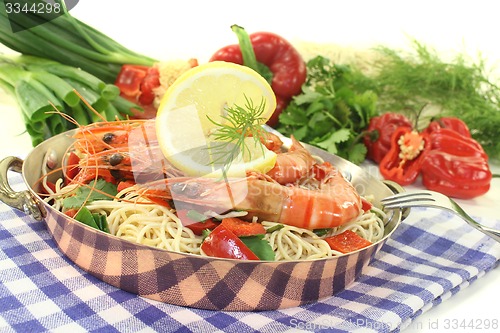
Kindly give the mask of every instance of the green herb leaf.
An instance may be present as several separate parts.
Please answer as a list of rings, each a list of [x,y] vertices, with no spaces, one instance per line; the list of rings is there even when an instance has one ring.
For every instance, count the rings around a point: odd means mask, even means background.
[[[89,209],[85,207],[82,207],[79,211],[77,215],[75,215],[75,219],[93,228],[100,230],[100,229],[93,216]]]
[[[93,228],[109,233],[108,223],[107,222],[106,215],[97,213],[91,213],[89,209],[85,206],[80,209],[78,213],[75,217],[76,220]]]
[[[271,261],[275,260],[275,255],[273,250],[268,241],[264,239],[264,235],[254,235],[256,236],[239,237],[242,241],[259,259]]]
[[[347,151],[348,155],[347,159],[351,161],[356,164],[359,164],[363,162],[365,158],[367,151],[367,149],[364,143],[357,143],[352,146],[350,150]]]
[[[325,235],[333,229],[330,228],[324,228],[320,229],[314,229],[313,231],[316,235],[320,237]]]
[[[376,115],[376,107],[377,95],[368,89],[369,85],[365,81],[370,82],[360,71],[350,66],[334,64],[327,58],[319,56],[308,61],[307,65],[308,75],[301,94],[295,96],[289,105],[280,115],[280,123],[277,130],[288,136],[293,135],[299,140],[317,146],[347,159],[352,158],[351,162],[362,163],[367,152],[359,148],[357,144],[362,144],[362,138],[360,134],[365,130],[371,118]]]
[[[301,105],[307,103],[312,103],[324,96],[322,94],[313,90],[309,87],[308,88],[307,86],[303,88],[302,93],[294,98],[294,102],[298,105]]]
[[[267,229],[266,228],[266,233],[271,233],[273,232],[281,229],[285,227],[284,226],[283,224],[277,224],[273,226]]]
[[[212,231],[209,229],[205,229],[203,230],[202,231],[202,240],[204,241],[206,237],[210,236],[209,235]]]
[[[227,123],[219,123],[208,117],[209,121],[216,125],[218,129],[210,136],[216,141],[210,147],[210,152],[214,158],[212,163],[217,164],[222,164],[224,168],[223,172],[229,168],[234,158],[238,156],[240,153],[244,156],[250,154],[250,150],[245,144],[245,138],[250,137],[254,139],[255,144],[264,149],[262,144],[260,138],[265,135],[265,131],[262,126],[266,120],[262,115],[265,109],[265,101],[263,98],[258,105],[254,105],[253,101],[245,96],[245,106],[237,106],[225,108],[226,115],[222,117]],[[250,160],[252,156],[248,156]]]
[[[63,200],[63,206],[68,209],[73,208],[79,208],[83,206],[86,202],[91,202],[97,200],[112,200],[117,193],[117,189],[116,185],[107,182],[102,179],[98,179],[96,182],[92,181],[86,186],[81,186],[77,188],[75,194]]]
[[[337,145],[339,143],[344,142],[348,140],[351,134],[349,130],[344,128],[337,131],[333,132],[327,136],[327,138],[321,141],[316,142],[316,145],[324,149],[333,154],[335,154],[338,152]]]
[[[205,221],[209,218],[208,217],[201,213],[195,210],[188,210],[187,214],[187,217],[193,221],[198,222]]]

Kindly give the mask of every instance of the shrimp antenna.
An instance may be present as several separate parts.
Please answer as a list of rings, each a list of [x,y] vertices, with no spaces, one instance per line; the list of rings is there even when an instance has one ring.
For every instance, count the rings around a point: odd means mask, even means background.
[[[94,109],[86,99],[82,97],[82,95],[75,89],[73,89],[73,90],[83,102],[91,111],[103,121],[107,121],[107,119]]]

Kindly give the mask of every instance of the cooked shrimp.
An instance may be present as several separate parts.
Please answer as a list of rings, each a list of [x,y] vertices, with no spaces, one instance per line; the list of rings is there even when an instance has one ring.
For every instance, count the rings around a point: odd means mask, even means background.
[[[113,122],[84,127],[75,135],[76,141],[74,147],[78,150],[80,157],[80,171],[74,181],[82,183],[100,177],[113,182],[130,179],[137,183],[131,190],[155,202],[168,205],[171,199],[178,209],[181,205],[195,205],[204,210],[211,210],[219,214],[235,211],[248,211],[247,217],[286,224],[308,229],[329,228],[344,224],[356,218],[361,212],[361,198],[351,184],[343,178],[340,172],[327,163],[317,164],[313,157],[296,139],[292,137],[292,146],[288,152],[278,154],[275,167],[266,174],[250,173],[244,178],[222,180],[218,179],[185,177],[181,172],[173,168],[163,156],[159,148],[152,123],[145,121]],[[268,135],[263,143],[274,150],[280,150],[282,143],[278,136]]]
[[[261,143],[268,149],[278,154],[282,153],[281,148],[283,144],[282,140],[276,135],[270,132],[265,132],[265,135],[262,135],[260,138]]]
[[[278,183],[268,176],[262,174],[252,173],[245,178],[223,181],[207,178],[190,178],[184,177],[167,179],[162,182],[155,182],[154,189],[141,186],[139,192],[148,197],[156,199],[162,198],[174,200],[174,204],[188,204],[195,205],[204,210],[212,210],[219,213],[235,210],[247,211],[249,219],[256,217],[260,220],[281,223],[307,229],[330,228],[342,225],[358,217],[362,212],[362,204],[360,196],[351,184],[334,167],[327,167],[328,171],[322,179],[311,184],[310,188],[302,186],[285,186]]]
[[[91,180],[99,177],[111,182],[117,182],[121,180],[130,180],[142,182],[163,178],[164,174],[170,176],[181,175],[179,171],[174,169],[162,154],[158,144],[155,129],[154,121],[135,120],[133,121],[122,121],[97,123],[82,127],[74,136],[75,142],[73,146],[79,154],[79,172],[73,180],[78,183],[86,183]]]
[[[310,153],[292,136],[292,145],[288,152],[278,154],[275,166],[266,174],[279,183],[284,185],[285,184],[293,183],[306,176],[316,162]]]
[[[129,133],[142,126],[148,127],[151,122],[133,120],[135,121],[125,121],[103,122],[95,123],[85,126],[81,126],[74,136],[76,140],[74,147],[78,150],[86,151],[91,149],[94,153],[115,148],[127,147],[129,144]],[[148,129],[147,132],[154,134],[154,122],[153,124],[152,131]]]

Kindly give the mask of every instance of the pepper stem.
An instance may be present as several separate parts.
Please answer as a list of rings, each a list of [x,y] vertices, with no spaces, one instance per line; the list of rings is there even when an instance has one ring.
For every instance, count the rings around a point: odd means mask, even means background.
[[[230,27],[237,36],[243,60],[243,65],[244,65],[256,71],[270,83],[271,83],[273,75],[270,69],[265,65],[257,61],[254,49],[249,36],[243,27],[234,24]]]

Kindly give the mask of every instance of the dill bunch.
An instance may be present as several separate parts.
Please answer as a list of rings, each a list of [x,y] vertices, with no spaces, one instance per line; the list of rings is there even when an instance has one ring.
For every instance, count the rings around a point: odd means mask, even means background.
[[[224,165],[224,170],[227,170],[233,161],[240,153],[249,160],[252,159],[252,149],[245,144],[245,138],[252,137],[255,145],[260,148],[264,153],[264,147],[260,139],[266,136],[267,133],[262,126],[266,122],[267,118],[263,117],[266,106],[265,100],[263,98],[260,103],[256,104],[250,99],[245,96],[245,106],[236,105],[225,108],[225,115],[221,117],[224,121],[218,122],[208,117],[209,121],[216,125],[218,129],[210,135],[214,141],[210,147],[212,155],[214,159],[213,163]]]
[[[490,79],[491,73],[487,70],[486,61],[481,56],[478,61],[473,61],[463,54],[458,54],[450,61],[444,61],[435,50],[415,40],[412,40],[413,52],[407,53],[383,46],[375,49],[381,55],[373,64],[375,71],[371,78],[366,87],[376,92],[378,96],[378,109],[380,113],[389,112],[396,112],[403,113],[415,121],[417,128],[423,129],[433,117],[450,116],[460,118],[469,126],[472,136],[480,143],[491,158],[500,161],[500,141],[496,139],[500,133],[500,88]]]

